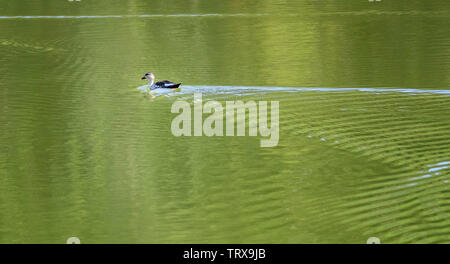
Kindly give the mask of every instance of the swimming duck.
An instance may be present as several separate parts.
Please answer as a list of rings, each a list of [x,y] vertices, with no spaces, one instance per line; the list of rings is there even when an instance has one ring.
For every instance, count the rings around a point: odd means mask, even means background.
[[[148,71],[141,79],[141,80],[145,80],[145,79],[149,80],[149,89],[152,90],[160,88],[170,88],[172,89],[177,88],[182,84],[180,83],[177,84],[167,80],[162,81],[158,82],[155,83],[155,77],[153,73],[149,72]]]

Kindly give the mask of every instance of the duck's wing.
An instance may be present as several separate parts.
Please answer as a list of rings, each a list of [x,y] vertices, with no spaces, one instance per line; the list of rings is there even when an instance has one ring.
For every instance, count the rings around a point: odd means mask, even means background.
[[[155,85],[156,87],[161,88],[178,88],[181,83],[179,83],[177,84],[167,80],[163,80],[165,81],[156,82]]]

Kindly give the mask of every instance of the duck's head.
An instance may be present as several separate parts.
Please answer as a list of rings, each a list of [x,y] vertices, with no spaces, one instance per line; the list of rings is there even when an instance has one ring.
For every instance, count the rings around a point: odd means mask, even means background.
[[[146,79],[151,81],[155,79],[155,77],[153,73],[150,72],[146,73],[142,78],[141,76],[141,80],[145,80]]]

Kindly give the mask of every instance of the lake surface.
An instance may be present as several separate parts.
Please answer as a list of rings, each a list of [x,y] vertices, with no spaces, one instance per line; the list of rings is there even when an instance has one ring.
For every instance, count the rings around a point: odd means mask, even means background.
[[[379,237],[382,243],[450,243],[450,7],[447,0],[428,1],[410,0],[373,2],[365,1],[205,1],[73,1],[0,1],[0,243],[64,243],[68,237],[78,236],[82,243],[365,243],[369,237]],[[176,115],[169,111],[178,98],[192,102],[193,92],[203,92],[203,100],[279,101],[279,144],[272,148],[260,148],[260,137],[174,137],[171,132],[171,122]],[[159,79],[183,82],[181,90],[159,95],[153,99],[137,90],[146,83],[138,79],[149,70]]]

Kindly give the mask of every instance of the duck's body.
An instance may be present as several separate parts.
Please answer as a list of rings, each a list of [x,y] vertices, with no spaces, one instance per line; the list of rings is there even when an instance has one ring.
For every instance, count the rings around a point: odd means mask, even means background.
[[[147,73],[140,79],[142,80],[146,79],[149,80],[149,89],[151,90],[163,88],[168,88],[173,89],[177,88],[182,84],[180,83],[175,83],[167,80],[161,81],[155,83],[155,76],[151,72]]]
[[[177,88],[182,84],[180,83],[177,84],[167,80],[165,80],[163,81],[157,82],[152,85],[151,89],[166,88]]]

